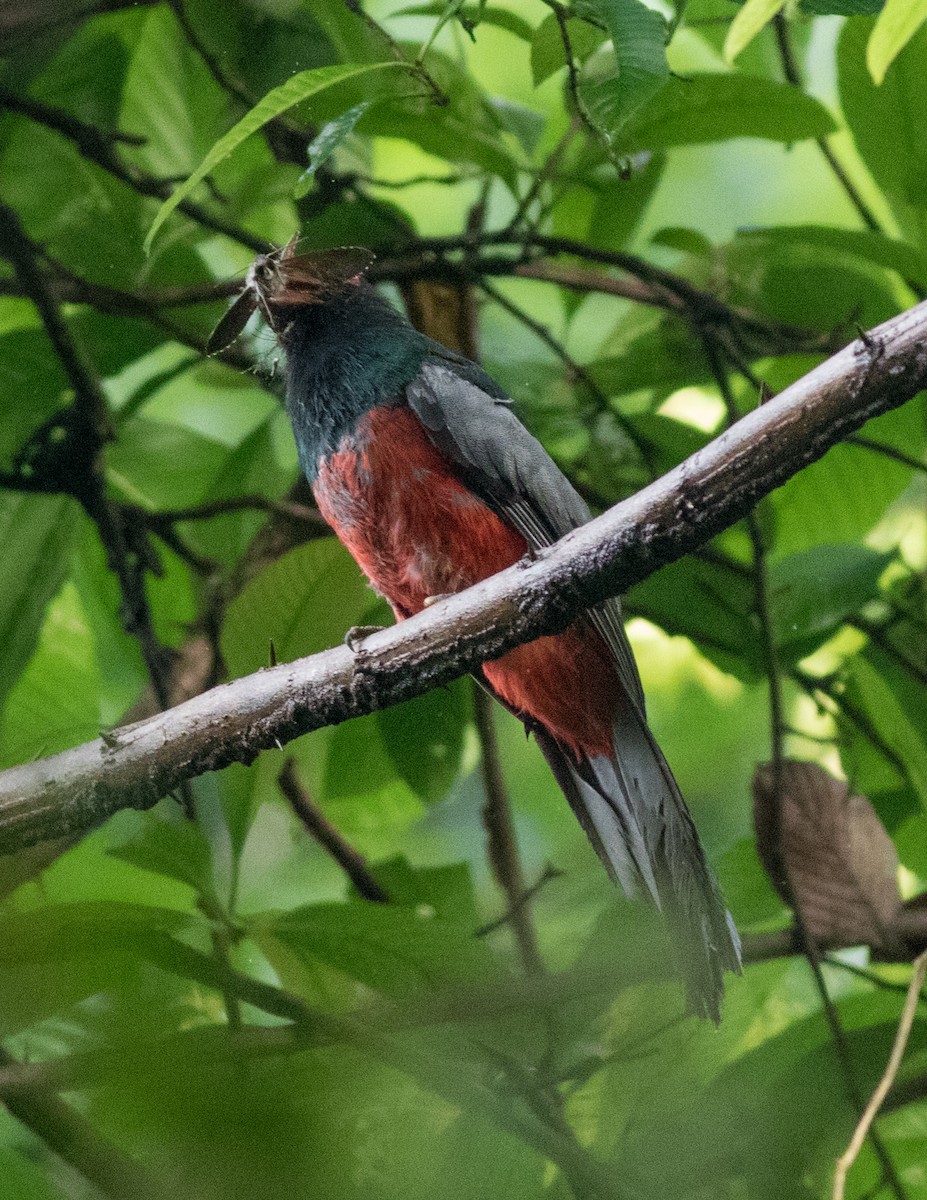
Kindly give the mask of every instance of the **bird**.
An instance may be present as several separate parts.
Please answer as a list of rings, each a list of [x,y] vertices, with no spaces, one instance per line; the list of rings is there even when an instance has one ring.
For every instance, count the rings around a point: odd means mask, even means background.
[[[261,310],[285,355],[285,390],[300,463],[324,518],[400,621],[418,613],[439,597],[458,592],[541,550],[592,518],[585,503],[547,452],[514,413],[512,399],[481,367],[421,333],[364,277],[374,256],[356,247],[297,255],[295,238],[282,249],[258,257],[249,270],[245,288],[209,340],[211,353],[235,340],[253,310]],[[680,789],[647,723],[643,689],[617,598],[596,605],[561,633],[536,639],[483,664],[476,677],[535,737],[564,795],[612,880],[628,894],[656,904],[666,919],[686,988],[687,1011],[719,1021],[726,971],[740,972],[740,943]]]

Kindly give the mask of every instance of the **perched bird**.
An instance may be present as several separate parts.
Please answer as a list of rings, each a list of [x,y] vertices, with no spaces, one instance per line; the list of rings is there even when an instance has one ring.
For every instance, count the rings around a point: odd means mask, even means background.
[[[234,339],[255,307],[262,309],[286,354],[286,399],[301,462],[322,514],[400,620],[418,612],[435,597],[462,590],[550,544],[591,518],[583,501],[538,441],[519,422],[504,391],[478,366],[418,332],[362,276],[370,257],[354,249],[296,256],[293,244],[255,260],[246,288],[210,341],[214,349]],[[739,942],[675,780],[646,722],[643,691],[617,599],[599,605],[559,635],[542,637],[482,666],[480,681],[532,731],[570,805],[611,877],[628,893],[649,899],[665,913],[685,978],[690,1011],[718,1020],[724,971],[740,968]]]

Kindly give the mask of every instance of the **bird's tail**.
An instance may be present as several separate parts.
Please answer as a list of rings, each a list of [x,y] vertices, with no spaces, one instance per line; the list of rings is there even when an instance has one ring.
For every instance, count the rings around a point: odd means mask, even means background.
[[[689,1011],[719,1021],[724,972],[741,970],[740,942],[675,779],[641,712],[629,702],[614,724],[615,756],[584,758],[578,763],[544,731],[535,729],[538,742],[570,804],[610,875],[630,894],[650,899],[661,909],[670,928],[686,984]]]

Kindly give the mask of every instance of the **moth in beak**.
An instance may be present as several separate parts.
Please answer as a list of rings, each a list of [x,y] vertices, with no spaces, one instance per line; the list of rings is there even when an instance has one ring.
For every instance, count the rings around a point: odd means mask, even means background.
[[[213,355],[225,350],[237,340],[254,312],[260,310],[265,320],[278,337],[282,336],[286,323],[283,310],[292,306],[323,303],[347,285],[358,284],[375,259],[373,252],[356,246],[297,254],[298,235],[294,235],[285,246],[257,257],[249,267],[242,290],[213,331],[206,344],[206,354]]]

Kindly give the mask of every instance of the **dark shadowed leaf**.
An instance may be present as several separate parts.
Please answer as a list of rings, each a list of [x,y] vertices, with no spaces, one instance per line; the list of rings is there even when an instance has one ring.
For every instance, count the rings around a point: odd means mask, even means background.
[[[0,544],[4,548],[0,560],[0,707],[36,648],[47,606],[60,587],[68,569],[68,555],[78,520],[78,509],[75,502],[67,498],[6,492],[0,495]]]
[[[380,711],[377,719],[387,752],[400,776],[419,797],[428,802],[437,801],[445,795],[458,772],[463,745],[463,737],[469,714],[468,683],[462,679],[445,688],[440,688],[409,702]]]

